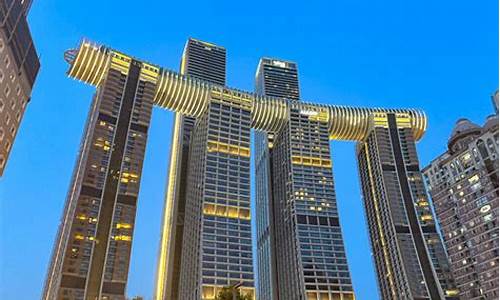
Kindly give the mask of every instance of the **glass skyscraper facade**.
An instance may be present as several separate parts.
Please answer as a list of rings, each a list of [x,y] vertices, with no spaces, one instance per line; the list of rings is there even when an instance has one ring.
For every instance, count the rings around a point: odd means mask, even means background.
[[[207,110],[197,119],[193,130],[188,173],[186,212],[181,266],[180,299],[214,299],[221,288],[242,283],[241,291],[254,297],[254,284],[252,258],[250,201],[250,126],[251,101],[247,96],[223,88],[212,91]]]
[[[385,299],[433,299],[456,298],[457,294],[444,249],[436,228],[434,218],[428,201],[419,167],[414,134],[412,130],[411,119],[407,114],[395,113],[376,113],[372,115],[367,137],[357,146],[359,168],[363,198],[374,260],[377,273],[381,297]]]
[[[109,299],[124,300],[133,235],[137,201],[143,161],[156,83],[154,75],[154,67],[118,53],[107,56],[97,55],[90,58],[101,71],[100,77],[91,76],[98,88],[92,102],[67,198],[56,239],[42,299]],[[85,50],[77,53],[71,51],[66,53],[66,59],[73,64],[69,72],[70,77],[83,75],[83,66],[77,63],[82,58],[83,52],[99,47],[88,43],[84,43]]]
[[[273,204],[272,179],[272,159],[273,133],[269,133],[261,131],[256,131],[254,136],[255,138],[255,151],[254,155],[255,167],[255,186],[257,237],[257,252],[258,296],[260,300],[273,299],[279,299],[277,284],[278,280],[278,274],[276,268],[276,252]],[[274,97],[279,97],[294,100],[299,100],[299,89],[297,65],[295,63],[271,58],[262,58],[259,63],[256,75],[256,84],[255,89],[257,94]]]
[[[448,142],[448,150],[434,160],[423,170],[428,189],[431,196],[455,279],[460,292],[460,299],[498,299],[499,295],[498,274],[499,252],[498,223],[498,198],[499,192],[498,177],[498,116],[490,116],[483,126],[479,126],[466,119],[458,120]]]
[[[274,140],[272,165],[274,220],[276,231],[276,253],[279,295],[281,299],[336,300],[354,300],[354,295],[341,231],[334,187],[329,142],[327,110],[320,107],[301,105],[297,102],[289,102],[288,121],[277,132]]]
[[[196,119],[175,112],[175,117],[170,162],[170,167],[165,199],[162,230],[160,244],[155,296],[155,300],[178,299],[182,246],[185,221],[188,167],[190,163],[189,156],[191,144],[191,136]],[[226,71],[226,50],[222,47],[209,43],[191,38],[186,43],[181,61],[180,73],[191,77],[198,78],[223,86],[225,85]]]
[[[256,179],[257,239],[257,255],[259,299],[354,299],[338,218],[331,166],[326,112],[313,108],[309,110],[290,104],[289,120],[276,132],[262,132],[258,130],[255,134],[256,150],[255,157]],[[267,96],[287,99],[292,103],[299,100],[299,87],[296,63],[270,58],[262,58],[259,64],[256,77],[256,93]]]

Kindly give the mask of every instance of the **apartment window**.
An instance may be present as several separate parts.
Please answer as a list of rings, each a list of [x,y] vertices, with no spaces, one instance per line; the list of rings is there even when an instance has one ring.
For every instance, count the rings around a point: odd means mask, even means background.
[[[4,137],[4,131],[3,127],[0,127],[0,141],[2,141]]]
[[[4,76],[4,74],[2,70],[0,68],[0,83],[3,82]]]
[[[4,48],[4,42],[2,38],[0,38],[0,53],[3,52]]]
[[[8,68],[10,65],[10,59],[7,55],[4,60],[5,66]]]
[[[0,98],[0,112],[3,112],[4,106],[4,102],[3,98]]]
[[[10,93],[10,89],[9,86],[6,86],[6,87],[4,91],[5,95],[8,97]]]

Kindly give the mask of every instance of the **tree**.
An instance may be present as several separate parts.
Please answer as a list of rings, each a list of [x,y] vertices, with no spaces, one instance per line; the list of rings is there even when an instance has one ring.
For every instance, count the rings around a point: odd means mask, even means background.
[[[219,291],[219,293],[215,299],[216,300],[233,300],[233,291],[231,287],[223,287],[222,290]],[[237,295],[236,299],[239,300],[253,300],[250,294],[242,294],[239,290],[235,292],[237,293]]]

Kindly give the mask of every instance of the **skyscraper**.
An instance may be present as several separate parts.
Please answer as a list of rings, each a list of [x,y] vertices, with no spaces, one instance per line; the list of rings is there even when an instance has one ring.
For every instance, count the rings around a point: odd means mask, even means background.
[[[22,1],[16,0],[12,1],[0,0],[0,177],[3,173],[16,135],[27,104],[30,100],[32,90],[40,65],[36,51],[27,21],[27,13],[32,1]]]
[[[289,121],[275,132],[256,132],[256,186],[257,226],[257,241],[259,280],[259,299],[342,299],[354,299],[338,218],[331,166],[327,125],[324,111],[313,108],[305,110],[291,104]],[[263,58],[259,64],[256,79],[256,92],[266,96],[284,98],[294,101],[299,100],[299,94],[297,68],[295,63],[273,59]]]
[[[251,101],[248,96],[224,88],[218,91],[211,92],[207,108],[197,120],[193,129],[188,176],[185,224],[182,250],[180,289],[180,299],[214,299],[220,289],[226,286],[242,283],[241,292],[254,296],[254,289],[252,257],[250,199],[250,149]]]
[[[189,155],[191,142],[191,134],[196,122],[195,118],[185,116],[176,112],[170,160],[169,182],[167,186],[162,229],[155,296],[156,300],[173,299],[179,299],[179,282],[186,203],[186,197],[188,178]],[[220,46],[190,38],[187,42],[182,56],[180,73],[221,85],[225,85],[226,71],[226,50]]]
[[[448,142],[448,150],[434,160],[423,170],[428,189],[432,197],[434,207],[451,264],[452,270],[462,299],[498,299],[499,295],[498,274],[499,252],[498,225],[498,197],[499,193],[498,180],[498,115],[489,117],[482,127],[475,124],[466,119],[458,119]]]
[[[312,300],[331,299],[354,300],[354,295],[340,225],[333,179],[329,142],[328,110],[323,107],[309,106],[293,101],[288,104],[288,119],[276,133],[273,144],[272,165],[274,219],[276,239],[276,253],[279,295],[283,299],[305,299]]]
[[[378,232],[371,231],[375,254],[377,267],[384,296],[395,299],[418,297],[436,299],[443,298],[451,282],[443,262],[444,253],[435,232],[426,202],[421,196],[422,185],[417,183],[419,174],[414,142],[423,136],[426,126],[426,117],[421,111],[408,109],[376,109],[317,104],[245,92],[181,74],[133,59],[113,49],[83,42],[78,49],[69,51],[67,57],[71,77],[98,87],[98,95],[107,96],[106,90],[121,91],[105,79],[117,72],[123,77],[124,97],[111,97],[122,103],[119,107],[129,107],[130,98],[129,74],[137,74],[153,92],[145,92],[155,105],[195,119],[189,142],[184,228],[182,236],[179,299],[214,299],[219,289],[227,285],[239,286],[243,293],[254,295],[250,223],[250,128],[274,134],[272,157],[272,198],[276,236],[278,287],[281,299],[354,299],[343,245],[332,177],[329,140],[360,141],[360,167],[370,227],[379,228]],[[57,289],[62,281],[70,292],[84,294],[76,284],[86,280],[60,280],[64,258],[60,253],[68,249],[70,259],[74,248],[81,245],[73,241],[69,248],[58,243],[51,268],[48,290]],[[387,211],[383,216],[379,208],[370,210],[371,203],[403,207],[406,213],[394,223]],[[67,242],[70,228],[65,221],[74,222],[76,201],[68,201],[60,240]],[[106,198],[94,202],[106,208],[103,216],[82,218],[83,224],[99,222],[110,224]],[[91,224],[88,238],[77,233],[75,239],[98,245],[107,237],[99,234],[99,224],[94,238]],[[138,180],[140,173],[118,173],[111,167],[112,180]],[[120,141],[97,140],[97,146],[107,146],[115,152]],[[114,240],[131,241],[129,232],[113,235]],[[100,269],[92,266],[90,286],[96,287],[95,279]],[[409,269],[393,268],[390,259],[402,262]],[[400,187],[391,196],[385,197],[386,190],[395,186]],[[130,229],[126,220],[115,225],[119,229]],[[390,238],[378,239],[382,229],[387,230]],[[113,280],[111,287],[123,287],[123,283]],[[375,150],[379,153],[363,156],[362,153]],[[113,136],[119,137],[128,134],[123,130]],[[383,170],[388,173],[372,173],[372,169]],[[381,227],[380,218],[385,218],[385,227]],[[91,253],[101,254],[102,246]],[[75,176],[75,182],[79,183],[83,176]],[[389,135],[393,142],[391,148],[387,142]],[[81,153],[88,153],[86,142]],[[411,208],[416,204],[423,208],[416,210]],[[119,121],[127,117],[120,112]],[[83,156],[79,163],[86,162],[87,157]],[[175,130],[175,142],[180,138]],[[385,198],[379,197],[376,192],[382,193]],[[87,127],[91,133],[94,125]]]
[[[60,225],[57,235],[42,299],[125,299],[125,295],[139,186],[156,82],[154,75],[155,67],[116,52],[111,55],[102,53],[92,56],[85,56],[100,47],[84,42],[80,52],[69,51],[64,56],[72,66],[67,74],[71,76],[84,76],[88,66],[81,63],[83,59],[89,59],[100,73],[89,78],[97,87],[91,106]]]
[[[299,85],[297,64],[294,62],[265,57],[260,59],[256,74],[256,81],[255,85],[256,93],[259,94],[271,97],[283,98],[291,100],[299,100]]]
[[[456,293],[444,249],[437,231],[420,172],[414,134],[412,130],[411,119],[406,113],[389,112],[372,114],[367,136],[357,147],[359,168],[363,198],[370,236],[372,249],[382,299],[433,299],[454,298]]]
[[[278,284],[278,276],[276,263],[276,252],[273,204],[272,186],[273,182],[272,175],[272,158],[273,134],[260,131],[255,132],[255,142],[256,146],[254,158],[255,162],[256,201],[257,247],[258,295],[260,300],[273,299],[271,300],[279,299],[277,284]],[[271,58],[262,58],[259,63],[256,75],[256,85],[255,89],[257,94],[274,97],[279,97],[294,100],[299,100],[299,88],[297,66],[295,63]]]

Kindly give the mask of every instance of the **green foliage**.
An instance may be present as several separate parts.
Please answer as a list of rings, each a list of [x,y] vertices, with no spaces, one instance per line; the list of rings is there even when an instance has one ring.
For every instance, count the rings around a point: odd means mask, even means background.
[[[216,300],[233,300],[232,288],[230,287],[224,287],[219,293],[215,299]],[[237,296],[236,299],[239,300],[253,300],[251,296],[248,294],[243,294],[239,291],[235,291],[237,292]]]

